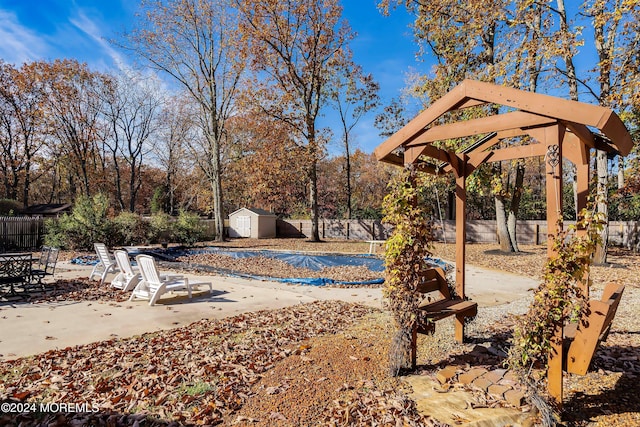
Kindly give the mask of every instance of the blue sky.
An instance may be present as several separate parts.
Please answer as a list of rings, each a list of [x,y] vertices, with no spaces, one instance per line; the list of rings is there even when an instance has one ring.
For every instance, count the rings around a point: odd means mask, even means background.
[[[104,70],[115,67],[116,61],[131,62],[130,58],[107,42],[133,25],[138,0],[0,0],[0,57],[6,62],[18,65],[33,60],[53,60],[59,58],[73,58],[86,63],[93,69]],[[398,96],[405,83],[405,75],[412,68],[420,68],[424,73],[426,65],[416,61],[415,55],[417,48],[413,42],[410,27],[411,18],[402,9],[398,9],[388,17],[381,16],[376,6],[377,0],[343,0],[344,16],[358,35],[352,43],[355,60],[380,83],[380,93],[383,104]],[[382,141],[373,125],[373,114],[362,119],[355,131],[355,146],[369,153]],[[329,148],[334,153],[340,149],[335,145]],[[330,119],[324,118],[322,125],[327,126]]]

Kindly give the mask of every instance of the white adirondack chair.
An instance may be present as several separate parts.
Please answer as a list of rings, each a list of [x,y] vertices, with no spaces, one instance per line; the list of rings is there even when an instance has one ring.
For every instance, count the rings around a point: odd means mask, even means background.
[[[114,253],[115,261],[120,271],[111,282],[111,286],[126,291],[132,291],[134,288],[141,279],[140,273],[131,264],[128,253],[124,250],[116,250]]]
[[[142,280],[141,274],[138,267],[132,266],[128,253],[124,250],[116,250],[114,253],[115,261],[120,271],[112,281],[110,286],[126,291],[132,291],[138,283]],[[161,280],[173,279],[177,280],[182,278],[182,275],[160,275]]]
[[[99,261],[94,267],[89,277],[89,280],[91,280],[95,274],[100,276],[100,284],[103,283],[108,273],[115,273],[119,271],[118,267],[113,256],[109,252],[106,245],[103,243],[94,243],[94,248],[98,257]]]
[[[157,268],[154,258],[148,255],[138,255],[136,258],[142,278],[135,287],[129,300],[132,301],[137,298],[142,299],[149,300],[149,305],[153,306],[157,302],[161,295],[169,291],[186,290],[190,300],[192,297],[192,289],[199,286],[208,285],[210,294],[212,291],[212,286],[211,282],[190,282],[187,277],[175,276],[161,276]]]

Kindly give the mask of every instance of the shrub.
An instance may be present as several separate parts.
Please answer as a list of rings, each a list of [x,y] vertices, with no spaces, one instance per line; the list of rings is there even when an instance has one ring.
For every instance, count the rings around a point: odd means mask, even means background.
[[[181,210],[176,221],[173,223],[173,234],[174,240],[182,244],[188,245],[192,245],[201,240],[204,232],[204,228],[200,222],[199,215]]]
[[[23,204],[15,200],[11,199],[0,199],[0,216],[12,216],[20,212],[23,208]]]
[[[168,203],[166,194],[168,193],[164,187],[159,187],[155,189],[152,197],[150,209],[152,214],[156,214],[167,211],[166,207],[167,207]]]
[[[94,242],[104,242],[109,245],[113,243],[112,225],[107,216],[108,206],[108,198],[103,194],[97,194],[93,198],[85,196],[78,196],[71,214],[64,214],[59,219],[46,222],[45,241],[47,245],[55,246],[67,249],[81,249],[92,250]]]
[[[150,227],[148,222],[144,221],[140,215],[130,212],[122,212],[112,220],[113,243],[119,245],[131,245],[144,243],[148,243],[148,232]]]
[[[68,236],[69,220],[70,216],[64,213],[61,217],[54,219],[46,219],[44,222],[44,244],[48,246],[57,247],[65,249],[71,248],[70,247]]]
[[[151,243],[159,243],[171,241],[173,237],[172,228],[172,221],[171,216],[163,212],[159,212],[152,215],[149,221],[149,228],[147,233],[148,239]]]

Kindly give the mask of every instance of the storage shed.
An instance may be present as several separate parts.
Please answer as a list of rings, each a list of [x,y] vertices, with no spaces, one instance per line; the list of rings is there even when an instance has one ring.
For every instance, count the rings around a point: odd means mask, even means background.
[[[256,208],[241,208],[230,214],[229,215],[229,237],[265,238],[272,238],[276,237],[276,221],[277,217],[274,213],[264,210]]]

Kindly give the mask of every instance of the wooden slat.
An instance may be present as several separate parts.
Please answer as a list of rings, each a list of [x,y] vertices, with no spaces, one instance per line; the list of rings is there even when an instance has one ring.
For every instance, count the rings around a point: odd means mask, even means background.
[[[440,289],[440,284],[438,280],[434,278],[430,280],[426,280],[418,284],[416,291],[424,294],[433,292],[441,290]]]
[[[546,153],[546,146],[542,144],[536,143],[532,144],[509,147],[491,151],[491,155],[487,156],[486,153],[473,153],[469,155],[471,159],[475,159],[478,156],[485,156],[487,162],[492,162],[523,158],[544,156]]]
[[[444,300],[438,301],[423,307],[420,309],[425,311],[428,318],[431,318],[435,320],[439,320],[454,315],[465,314],[465,317],[471,317],[477,314],[477,303],[466,300]]]
[[[417,292],[424,293],[439,291],[441,295],[440,298],[450,298],[450,295],[444,269],[437,267],[425,270],[419,274],[423,278],[417,288]]]

